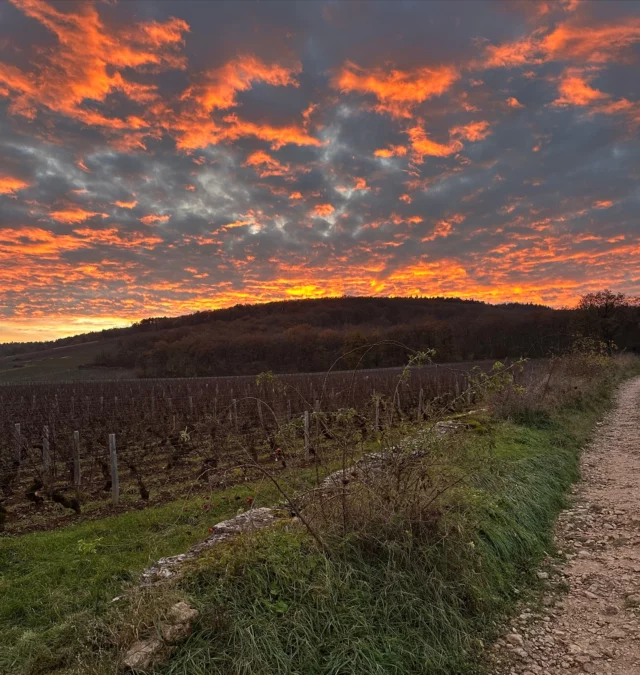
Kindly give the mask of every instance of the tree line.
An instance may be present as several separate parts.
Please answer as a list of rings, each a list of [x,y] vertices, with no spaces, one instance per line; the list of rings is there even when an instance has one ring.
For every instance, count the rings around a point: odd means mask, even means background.
[[[241,375],[267,371],[285,373],[326,371],[334,365],[339,369],[391,367],[406,364],[407,349],[434,348],[437,362],[446,362],[513,357],[545,357],[563,351],[577,335],[595,338],[605,343],[611,352],[615,348],[640,352],[640,306],[637,300],[606,290],[584,296],[575,309],[554,309],[540,305],[512,303],[495,305],[469,300],[445,298],[406,298],[350,297],[276,302],[258,305],[239,305],[229,309],[200,312],[183,317],[146,319],[136,324],[111,347],[96,357],[95,366],[133,368],[139,377],[171,377]]]

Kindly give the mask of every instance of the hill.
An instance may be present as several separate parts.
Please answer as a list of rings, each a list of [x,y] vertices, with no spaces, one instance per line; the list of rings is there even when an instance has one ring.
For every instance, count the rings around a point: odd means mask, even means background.
[[[56,343],[32,344],[24,351],[20,351],[16,354],[0,356],[0,383],[10,383],[88,379],[112,379],[122,377],[135,377],[134,371],[120,368],[97,368],[83,369],[95,362],[96,358],[107,350],[118,348],[113,338],[98,339],[84,342],[56,345]]]
[[[276,372],[311,372],[327,370],[338,359],[337,368],[398,366],[406,362],[407,349],[436,349],[436,360],[441,362],[526,356],[541,357],[561,349],[580,328],[583,315],[579,310],[555,309],[539,305],[513,303],[497,305],[471,300],[435,298],[343,297],[327,299],[285,301],[254,305],[243,305],[171,318],[149,318],[127,327],[68,338],[51,343],[0,345],[0,380],[8,379],[7,373],[20,367],[19,379],[25,379],[35,361],[69,380],[69,370],[79,370],[88,379],[134,374],[139,377],[179,377],[253,374],[268,370]],[[640,349],[640,330],[636,321],[617,331],[616,340],[620,347],[629,350]],[[369,351],[361,348],[379,343]]]

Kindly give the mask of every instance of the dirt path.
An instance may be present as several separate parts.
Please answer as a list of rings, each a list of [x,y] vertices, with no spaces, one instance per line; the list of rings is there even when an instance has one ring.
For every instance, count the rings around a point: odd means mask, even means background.
[[[491,673],[519,675],[569,673],[610,673],[614,675],[640,675],[640,376],[623,384],[618,394],[616,407],[599,427],[595,436],[582,458],[582,480],[574,489],[575,500],[571,508],[561,514],[557,525],[556,542],[566,558],[565,562],[546,568],[537,575],[550,586],[540,606],[521,608],[494,650]],[[568,593],[558,593],[563,586],[568,588]]]

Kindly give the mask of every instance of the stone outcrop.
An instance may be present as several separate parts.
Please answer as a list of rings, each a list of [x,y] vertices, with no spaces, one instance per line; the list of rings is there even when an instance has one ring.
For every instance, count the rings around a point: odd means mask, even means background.
[[[280,518],[275,510],[265,507],[260,508],[252,509],[233,518],[219,523],[212,528],[212,532],[209,537],[191,547],[186,553],[159,559],[152,567],[145,570],[141,575],[143,587],[157,584],[167,580],[174,580],[180,576],[185,563],[197,559],[201,553],[244,532],[260,530],[272,525]]]

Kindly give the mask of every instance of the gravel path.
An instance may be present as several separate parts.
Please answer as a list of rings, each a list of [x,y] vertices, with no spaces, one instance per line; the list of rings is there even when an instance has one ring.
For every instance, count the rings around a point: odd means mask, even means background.
[[[572,508],[562,513],[557,524],[556,541],[566,560],[537,573],[549,585],[540,606],[522,607],[493,651],[490,672],[496,675],[520,675],[568,673],[610,673],[614,675],[640,675],[640,376],[623,384],[618,393],[616,407],[599,426],[594,438],[582,457],[582,480],[574,489],[575,499]],[[569,593],[558,592],[564,586]]]

